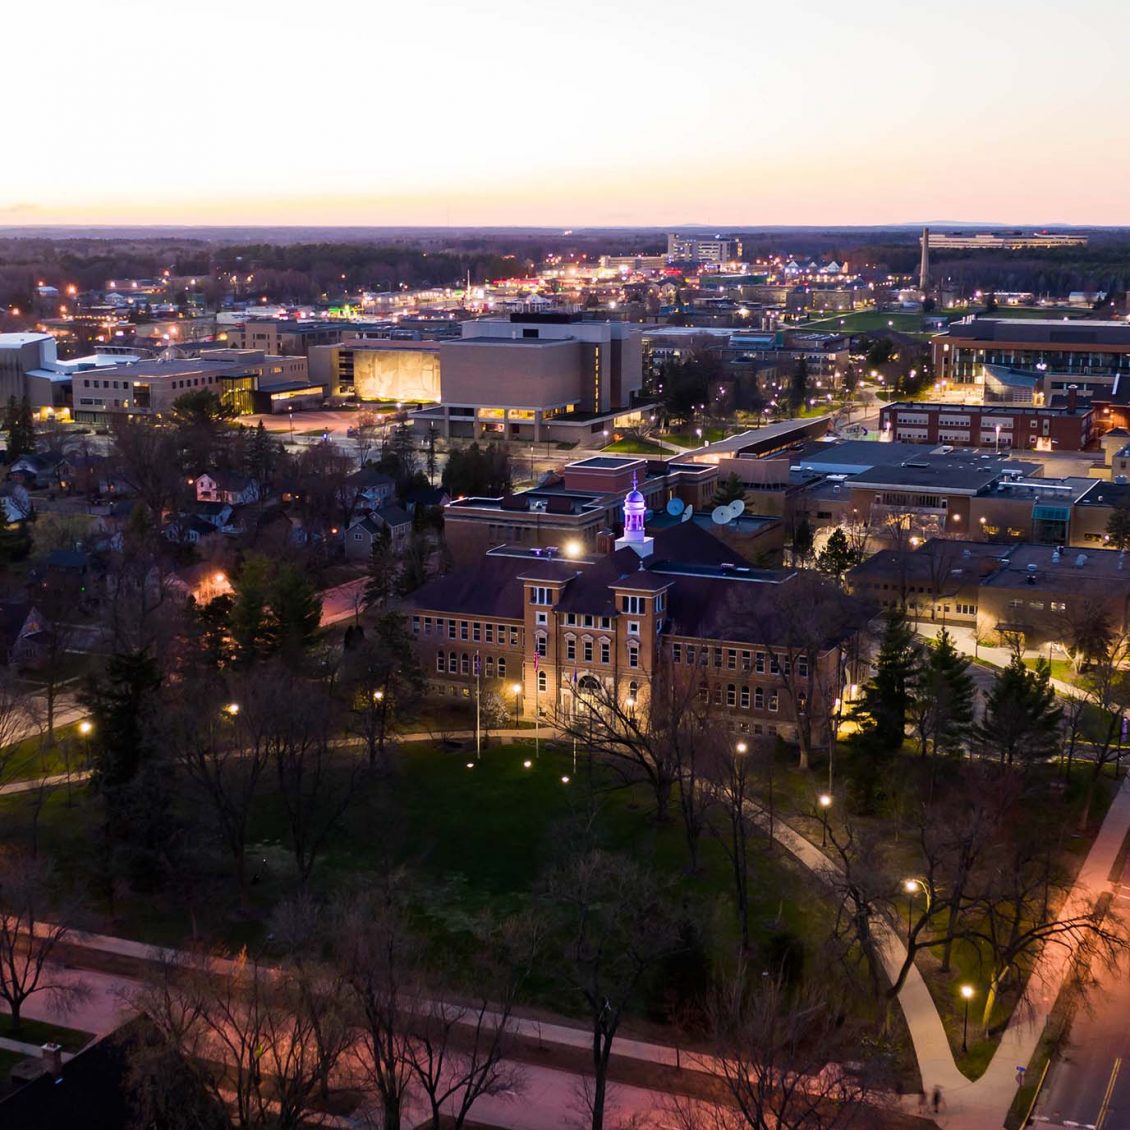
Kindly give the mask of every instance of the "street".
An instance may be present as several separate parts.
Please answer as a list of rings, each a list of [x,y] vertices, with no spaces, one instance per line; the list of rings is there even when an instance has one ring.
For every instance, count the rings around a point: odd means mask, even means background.
[[[1123,959],[1116,973],[1098,973],[1099,984],[1088,993],[1088,1006],[1076,1012],[1066,1050],[1053,1065],[1038,1104],[1035,1119],[1037,1123],[1051,1127],[1084,1127],[1096,1130],[1130,1130],[1130,960]],[[1113,908],[1124,913],[1130,911],[1130,864],[1125,864],[1118,880]]]

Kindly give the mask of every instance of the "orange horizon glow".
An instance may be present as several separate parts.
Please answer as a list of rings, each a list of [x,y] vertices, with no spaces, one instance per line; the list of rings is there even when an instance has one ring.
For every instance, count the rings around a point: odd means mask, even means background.
[[[1116,0],[1081,0],[1068,12],[1049,0],[953,1],[943,12],[890,0],[848,8],[834,0],[803,0],[771,10],[733,0],[708,0],[692,7],[669,0],[577,0],[518,6],[499,0],[428,0],[323,11],[287,0],[256,10],[200,0],[193,17],[135,0],[110,0],[99,6],[62,0],[48,34],[32,9],[4,13],[10,43],[36,43],[36,50],[12,52],[0,77],[6,106],[20,106],[20,128],[9,125],[0,184],[0,226],[101,225],[644,227],[897,224],[932,221],[1115,226],[1130,223],[1123,185],[1130,171],[1130,146],[1123,144],[1121,44],[1130,30],[1130,9]]]

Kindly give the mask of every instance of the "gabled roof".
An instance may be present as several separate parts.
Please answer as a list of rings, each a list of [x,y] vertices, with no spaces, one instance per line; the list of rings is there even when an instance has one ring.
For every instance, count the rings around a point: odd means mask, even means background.
[[[412,516],[400,507],[394,504],[387,504],[373,511],[374,514],[390,527],[398,527],[412,523]]]

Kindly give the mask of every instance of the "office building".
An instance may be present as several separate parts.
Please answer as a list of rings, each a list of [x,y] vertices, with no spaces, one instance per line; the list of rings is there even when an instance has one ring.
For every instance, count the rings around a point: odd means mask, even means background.
[[[941,232],[924,229],[923,237],[928,247],[935,250],[1040,250],[1069,247],[1080,247],[1088,245],[1088,237],[1084,235],[1042,232],[1025,233],[1021,231],[1001,232],[984,231],[964,232],[957,231]]]
[[[1093,409],[1069,388],[1066,406],[1061,407],[984,405],[941,402],[900,402],[884,405],[880,413],[880,426],[884,436],[897,442],[991,448],[995,450],[1082,451],[1091,446],[1096,436]]]
[[[736,238],[717,236],[709,237],[685,236],[670,232],[667,238],[668,243],[667,258],[669,262],[694,262],[715,264],[719,265],[740,260],[742,255],[741,243]]]
[[[1116,321],[1075,321],[978,317],[962,319],[931,339],[933,365],[936,379],[957,386],[986,386],[986,367],[1027,375],[1032,389],[1041,391],[1047,403],[1074,385],[1082,398],[1109,391],[1117,378],[1130,375],[1130,324]]]

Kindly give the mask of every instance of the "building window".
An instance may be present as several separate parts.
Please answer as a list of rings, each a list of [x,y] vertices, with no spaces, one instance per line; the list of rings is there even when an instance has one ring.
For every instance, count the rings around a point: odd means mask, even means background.
[[[547,673],[543,670],[539,670],[537,677],[537,688],[540,693],[545,693],[547,689]]]
[[[610,661],[610,641],[603,639],[600,642],[600,662],[607,665]]]
[[[499,657],[497,661],[497,673],[499,678],[505,678],[506,674],[506,659],[503,657]]]
[[[548,623],[548,614],[544,612],[537,612],[535,615],[535,621],[538,626],[546,626]]]
[[[460,621],[460,639],[466,641],[468,638],[468,630],[469,626],[467,621]]]
[[[645,598],[637,596],[624,595],[621,599],[621,611],[636,615],[642,615],[645,611]]]
[[[754,668],[757,673],[765,673],[765,653],[760,651],[755,653],[755,664]]]
[[[470,673],[470,656],[464,652],[460,658],[460,670],[463,675],[466,675]]]
[[[632,680],[628,685],[628,695],[634,704],[638,702],[639,684]]]
[[[740,706],[744,709],[748,709],[750,706],[750,687],[747,685],[743,685],[740,689]]]
[[[713,664],[715,668],[721,668],[723,661],[723,649],[719,647],[714,647],[713,652]]]
[[[485,663],[485,674],[488,679],[494,677],[494,658],[491,656],[487,656]]]
[[[585,638],[583,641],[583,657],[585,663],[591,663],[593,659],[593,643],[591,639]]]
[[[764,689],[760,687],[756,687],[754,691],[754,705],[756,709],[763,709],[765,701]]]
[[[552,603],[551,598],[552,591],[548,587],[538,586],[532,586],[530,592],[530,604],[548,605]]]
[[[412,618],[412,631],[414,635],[420,635],[421,621],[419,615],[414,615]]]
[[[751,659],[751,653],[748,649],[741,652],[741,665],[743,671],[750,671],[752,666]]]
[[[686,661],[688,665],[694,666],[696,661],[696,650],[694,645],[688,644],[686,647]]]
[[[735,670],[737,666],[737,653],[735,649],[726,649],[726,667],[730,670]]]
[[[570,636],[566,638],[566,659],[570,661],[575,661],[576,657],[576,642],[575,637]]]
[[[737,688],[735,684],[728,684],[726,690],[726,705],[729,707],[734,707],[737,703]]]
[[[537,656],[544,658],[547,654],[547,638],[545,634],[539,633],[535,638],[535,648]]]
[[[440,673],[446,673],[446,661],[445,654],[441,651],[436,653],[436,671]]]
[[[665,607],[665,593],[661,593],[656,596],[656,611],[659,612],[663,611]]]
[[[768,707],[769,711],[774,712],[778,711],[779,707],[779,692],[775,689],[770,692],[768,700]]]
[[[715,705],[722,705],[722,688],[721,684],[715,684],[713,692],[713,700]]]
[[[432,617],[424,617],[423,623],[424,625],[424,635],[432,635]]]
[[[481,629],[479,621],[472,624],[472,638],[473,642],[480,642],[481,634]]]
[[[627,629],[629,635],[639,636],[640,632],[640,625],[638,621],[629,621]]]
[[[627,655],[628,655],[628,664],[629,668],[639,668],[639,647],[629,644]]]
[[[808,659],[807,655],[801,655],[797,657],[797,675],[802,678],[807,678],[809,673]]]
[[[682,659],[682,645],[678,642],[674,642],[672,645],[672,663],[681,663]]]
[[[780,665],[776,655],[772,653],[770,655],[770,664],[769,666],[770,674],[780,674],[781,672]]]
[[[456,638],[457,624],[453,618],[447,621],[448,631],[448,638],[452,640]]]
[[[485,642],[489,643],[493,642],[493,631],[494,625],[491,623],[485,623]]]
[[[458,672],[458,656],[456,652],[453,651],[449,653],[448,660],[448,672],[453,674]]]
[[[510,627],[510,643],[511,647],[517,647],[519,644],[519,631],[517,627]]]

